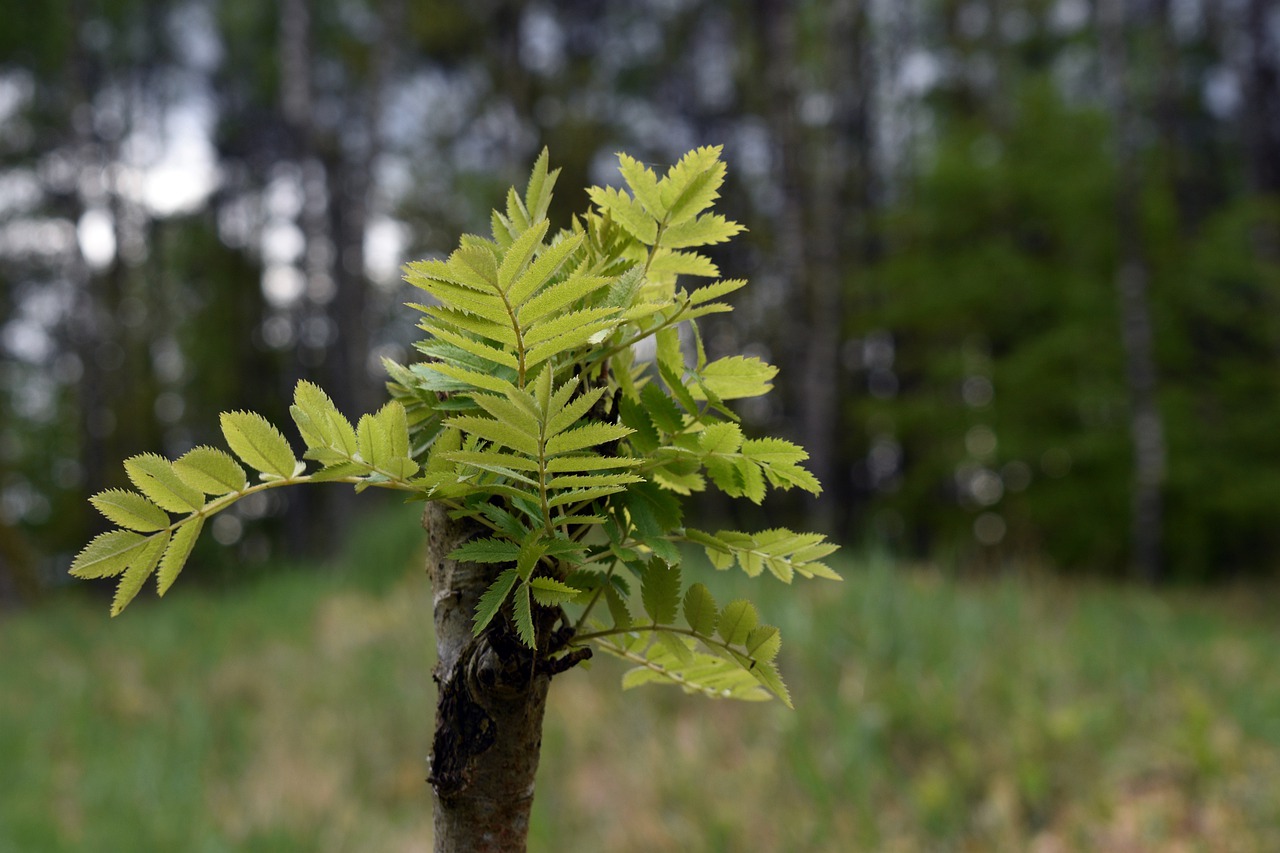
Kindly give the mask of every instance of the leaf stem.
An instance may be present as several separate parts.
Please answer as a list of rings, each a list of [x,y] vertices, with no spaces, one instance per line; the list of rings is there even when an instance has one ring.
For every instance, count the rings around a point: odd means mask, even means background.
[[[628,626],[624,628],[618,627],[582,634],[576,634],[570,642],[574,644],[592,640],[598,640],[606,637],[638,632],[657,633],[663,632],[693,637],[707,646],[720,648],[726,651],[751,657],[745,650],[745,645],[740,652],[731,644],[711,636],[701,634],[691,629],[672,625],[663,625],[655,623]]]

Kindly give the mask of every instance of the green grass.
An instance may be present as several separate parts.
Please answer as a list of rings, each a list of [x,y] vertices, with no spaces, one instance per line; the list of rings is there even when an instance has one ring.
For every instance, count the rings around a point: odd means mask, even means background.
[[[927,569],[895,571],[881,560],[846,563],[847,582],[791,588],[706,571],[720,600],[751,589],[786,638],[781,663],[798,705],[715,703],[661,687],[620,693],[621,666],[612,660],[557,678],[548,714],[530,849],[559,851],[1140,850],[1275,850],[1280,848],[1280,634],[1275,587],[1172,593],[1031,577],[957,583]],[[316,570],[292,567],[224,593],[180,582],[162,604],[148,594],[112,621],[102,600],[62,599],[0,620],[0,851],[409,851],[430,849],[429,795],[423,780],[432,720],[430,591],[421,570],[414,513],[408,510],[374,518],[339,565]]]

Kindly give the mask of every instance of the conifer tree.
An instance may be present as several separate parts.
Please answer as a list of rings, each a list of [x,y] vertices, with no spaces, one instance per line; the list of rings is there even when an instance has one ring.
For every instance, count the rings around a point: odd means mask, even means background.
[[[746,438],[729,401],[768,393],[777,370],[751,356],[707,357],[695,320],[732,309],[721,298],[742,287],[696,249],[732,239],[743,227],[710,210],[726,174],[719,147],[693,150],[661,177],[634,159],[618,155],[625,188],[591,187],[591,208],[554,232],[546,216],[556,178],[544,150],[522,195],[512,188],[487,237],[465,234],[451,256],[408,264],[406,279],[423,291],[419,363],[388,363],[390,402],[352,423],[318,386],[300,381],[290,411],[305,448],[300,461],[281,430],[256,413],[227,411],[220,419],[228,449],[198,447],[175,460],[144,453],[123,463],[136,491],[107,490],[90,500],[118,528],[94,538],[75,559],[70,572],[80,578],[119,577],[111,614],[119,614],[153,575],[161,596],[175,583],[207,519],[244,497],[268,489],[322,482],[395,490],[425,502],[437,648],[437,714],[429,778],[435,797],[435,844],[438,851],[523,850],[550,679],[601,651],[632,663],[622,687],[665,682],[708,697],[792,702],[775,663],[782,638],[748,599],[718,603],[686,552],[704,552],[712,566],[790,584],[797,577],[839,579],[822,561],[836,549],[820,535],[777,528],[758,532],[701,530],[685,525],[684,503],[709,487],[759,503],[770,488],[820,491],[800,447],[778,438]]]

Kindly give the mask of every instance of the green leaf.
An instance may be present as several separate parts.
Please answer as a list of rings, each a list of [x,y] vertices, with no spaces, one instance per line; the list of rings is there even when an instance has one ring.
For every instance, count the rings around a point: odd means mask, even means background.
[[[537,221],[545,217],[552,198],[552,191],[561,169],[548,172],[549,151],[544,147],[536,161],[531,173],[525,196],[525,209],[531,221]]]
[[[546,443],[546,455],[552,456],[575,451],[624,438],[632,432],[630,428],[616,424],[608,424],[595,422],[580,426],[552,437]]]
[[[670,632],[658,630],[654,634],[654,639],[663,652],[683,665],[693,663],[695,659],[693,650],[694,640]]]
[[[515,568],[509,568],[500,573],[497,578],[486,590],[479,599],[473,619],[472,634],[478,636],[498,612],[506,599],[517,579],[517,574]]]
[[[479,390],[493,391],[499,394],[507,394],[509,390],[515,390],[515,386],[509,381],[499,376],[439,362],[422,365],[423,368],[453,380],[457,387],[466,391]]]
[[[622,628],[630,627],[633,621],[625,597],[615,585],[611,585],[605,587],[604,593],[609,611],[615,626]]]
[[[731,279],[716,282],[694,290],[689,295],[689,301],[691,305],[698,305],[709,302],[729,293],[736,291],[746,284],[746,279]]]
[[[127,490],[114,489],[101,492],[90,498],[90,502],[108,519],[120,527],[142,532],[154,532],[168,527],[170,523],[170,516],[158,506],[141,495]]]
[[[591,334],[598,330],[610,328],[618,322],[615,318],[618,309],[607,307],[600,307],[577,310],[547,319],[526,330],[523,339],[528,348],[551,341],[577,337],[581,337],[583,330],[593,330]],[[590,335],[581,339],[586,340]]]
[[[603,212],[607,212],[614,221],[638,240],[646,245],[652,246],[657,236],[658,225],[653,216],[645,210],[644,206],[625,193],[612,187],[593,187],[588,190],[589,199]]]
[[[666,364],[659,362],[659,374],[667,388],[676,401],[691,415],[697,416],[699,412],[696,400],[684,383],[682,378],[683,370],[674,370]]]
[[[588,309],[583,311],[563,315],[545,324],[535,327],[526,338],[526,342],[532,340],[534,335],[551,327],[560,327],[562,322],[569,325],[557,334],[544,340],[539,336],[540,342],[532,346],[526,351],[525,358],[526,368],[529,369],[549,359],[556,358],[580,347],[603,340],[618,324],[618,320],[610,316],[597,320],[581,323],[574,321],[577,315],[588,315],[602,310],[611,314],[613,309]]]
[[[163,509],[176,513],[188,513],[203,508],[204,496],[201,491],[190,486],[181,479],[169,461],[156,454],[142,454],[127,459],[124,464],[127,475],[140,492]]]
[[[686,621],[694,632],[709,637],[714,635],[719,618],[719,614],[715,600],[708,588],[699,582],[689,587],[684,598],[684,613]]]
[[[167,592],[186,563],[204,525],[204,516],[197,516],[176,529],[161,560],[157,577],[158,593],[161,597]]]
[[[340,462],[336,464],[331,464],[309,475],[309,482],[316,483],[326,482],[353,477],[369,475],[372,471],[371,466],[361,462]]]
[[[517,317],[522,326],[531,326],[599,290],[610,283],[613,279],[593,276],[574,276],[544,289],[521,307]]]
[[[464,237],[463,244],[455,252],[451,254],[446,266],[451,280],[487,295],[495,291],[499,284],[499,274],[494,244],[483,242],[467,242]]]
[[[675,249],[711,245],[728,241],[745,229],[741,224],[729,220],[718,214],[708,214],[687,220],[664,231],[659,244],[664,248]]]
[[[513,449],[536,458],[539,454],[539,442],[525,432],[515,427],[487,417],[469,416],[456,416],[445,421],[446,425],[456,428],[470,435],[474,435],[487,441]]]
[[[754,357],[733,356],[712,361],[700,373],[701,381],[718,397],[723,400],[761,396],[773,388],[771,382],[777,373],[777,368]],[[696,399],[706,399],[706,393],[696,386],[690,390]]]
[[[657,361],[661,366],[667,368],[674,376],[683,376],[686,367],[681,346],[679,331],[676,326],[668,326],[661,329],[654,335]]]
[[[458,332],[424,321],[419,327],[437,339],[448,342],[459,349],[485,361],[513,369],[519,367],[516,355],[502,348],[475,339],[464,333]]]
[[[513,284],[524,270],[528,267],[530,261],[541,244],[548,230],[549,222],[545,219],[533,224],[516,238],[506,252],[497,273],[499,287],[505,293],[510,290]]]
[[[385,404],[378,412],[376,417],[381,427],[386,434],[389,442],[389,459],[403,459],[409,456],[409,431],[406,411],[400,402],[393,400]]]
[[[356,428],[359,453],[362,460],[374,467],[382,467],[391,458],[390,447],[390,436],[386,433],[381,424],[373,415],[365,414],[360,419]]]
[[[750,633],[758,624],[758,614],[753,604],[749,601],[740,598],[726,605],[721,615],[718,627],[718,632],[724,641],[729,644],[740,645],[744,644]]]
[[[800,462],[808,458],[808,454],[803,448],[781,439],[770,438],[748,440],[743,444],[742,453],[755,462],[760,464],[769,480],[776,487],[784,488],[798,487],[817,495],[821,492],[821,486],[816,478],[808,471],[800,466]]]
[[[652,483],[632,484],[627,491],[624,502],[635,526],[645,536],[662,536],[682,526],[683,520],[681,503],[676,496]]]
[[[630,445],[639,453],[645,456],[654,452],[660,445],[661,440],[651,416],[651,412],[647,410],[629,396],[622,394],[619,401],[619,419],[625,425],[633,429],[633,433],[629,438]],[[660,396],[665,396],[659,391]]]
[[[585,503],[600,497],[618,493],[625,489],[625,485],[615,485],[613,486],[602,486],[570,490],[560,492],[548,500],[548,507],[553,508],[581,502]]]
[[[580,595],[582,591],[572,586],[549,577],[541,576],[533,578],[529,584],[534,599],[543,606],[556,606],[572,600]]]
[[[828,567],[824,564],[820,562],[808,562],[802,565],[796,567],[797,572],[807,577],[818,577],[831,580],[839,581],[843,580],[842,576]]]
[[[507,198],[507,219],[518,233],[528,227],[530,221],[523,202],[516,193],[515,188],[511,187],[508,191]]]
[[[769,692],[760,685],[755,677],[744,669],[739,661],[701,653],[680,655],[668,644],[654,644],[644,656],[622,645],[600,642],[600,648],[642,665],[624,674],[623,687],[627,689],[644,684],[664,681],[678,685],[688,692],[700,693],[710,698],[729,698],[748,701],[759,701],[769,698]]]
[[[624,486],[628,484],[642,482],[643,478],[637,475],[628,473],[606,473],[604,474],[569,474],[553,477],[546,484],[547,488],[555,490],[566,489],[579,489],[600,486]]]
[[[660,220],[666,215],[666,209],[663,203],[657,175],[641,163],[621,151],[618,155],[619,163],[619,171],[635,198],[653,219]]]
[[[580,395],[571,402],[561,407],[554,404],[550,407],[553,413],[546,424],[545,433],[547,437],[552,437],[561,433],[575,424],[586,415],[606,391],[603,387],[589,390]]]
[[[759,504],[763,501],[766,492],[765,481],[760,468],[748,459],[738,457],[733,464],[742,489],[742,494],[754,503]]]
[[[517,558],[520,549],[519,545],[510,541],[494,538],[483,538],[472,540],[458,547],[447,555],[447,559],[463,562],[486,563],[513,563]]]
[[[357,452],[355,433],[350,423],[337,409],[334,403],[324,391],[312,383],[302,380],[296,386],[291,413],[308,447],[328,447],[339,451],[348,459]]]
[[[644,267],[638,264],[631,267],[618,277],[614,279],[603,301],[603,305],[619,309],[629,309],[633,307],[637,296],[641,291],[644,284]]]
[[[486,394],[475,394],[472,399],[483,410],[504,426],[511,427],[525,434],[535,445],[541,439],[540,413],[529,411],[525,406],[506,397]]]
[[[170,534],[166,531],[148,537],[145,543],[130,560],[128,568],[120,579],[111,608],[111,616],[118,616],[137,593],[154,570],[169,542]]]
[[[510,316],[501,298],[476,291],[460,285],[424,278],[414,273],[415,263],[407,266],[406,280],[428,292],[447,308],[460,309],[494,324],[503,325],[510,325]]]
[[[470,333],[479,337],[491,340],[508,347],[514,347],[517,341],[516,332],[510,325],[509,318],[504,314],[505,324],[498,324],[458,309],[450,308],[438,305],[426,306],[410,303],[409,306],[425,313],[432,321],[429,328],[449,328]]]
[[[491,521],[509,538],[516,541],[522,541],[529,531],[527,527],[514,515],[495,503],[487,503],[481,507],[481,513]]]
[[[558,273],[572,254],[581,246],[582,236],[571,236],[563,239],[543,252],[513,284],[508,294],[509,303],[521,307],[516,316],[521,326],[534,322],[552,311],[581,297],[564,296],[565,285],[571,282],[577,282],[570,290],[586,287],[584,294],[607,283],[610,279],[603,279],[594,287],[588,287],[584,279],[569,278],[566,282],[547,287],[547,283]]]
[[[656,624],[674,624],[679,609],[681,580],[679,567],[671,565],[660,559],[650,560],[643,574],[641,590],[642,602],[646,611]]]
[[[518,550],[516,560],[516,569],[522,580],[527,580],[531,575],[539,560],[548,553],[548,545],[541,530],[533,530],[525,536]]]
[[[779,629],[770,625],[762,625],[751,630],[746,639],[745,644],[749,655],[754,661],[765,662],[772,661],[777,655],[780,649],[781,639]]]
[[[723,492],[731,497],[740,497],[744,495],[743,484],[735,460],[716,457],[708,457],[704,462],[708,474],[711,479]]]
[[[515,476],[513,472],[534,472],[541,469],[536,460],[524,456],[493,450],[485,451],[452,451],[444,454],[447,459],[509,476]],[[521,481],[535,482],[524,477]]]
[[[684,418],[674,401],[655,383],[648,383],[641,391],[641,400],[654,425],[666,433],[675,433],[681,431],[684,427]]]
[[[725,455],[736,454],[743,443],[743,435],[741,429],[734,423],[721,422],[711,424],[699,434],[700,449],[706,454],[720,454]]]
[[[794,709],[790,694],[778,671],[772,662],[760,662],[748,670],[756,680],[780,699],[789,709]]]
[[[661,186],[662,197],[667,213],[668,227],[676,226],[706,209],[719,197],[718,190],[723,182],[727,167],[719,159],[723,146],[702,147],[688,153],[670,169]]]
[[[175,471],[183,481],[209,495],[218,496],[245,489],[248,485],[244,470],[233,457],[221,450],[204,446],[194,448],[175,461],[173,465]]]
[[[537,648],[535,631],[532,619],[530,589],[528,583],[522,583],[516,591],[513,611],[516,625],[517,633],[524,644],[533,650]]]
[[[125,571],[131,560],[150,538],[135,532],[122,530],[113,530],[94,537],[75,557],[69,572],[76,577],[86,579],[112,577]]]
[[[220,419],[224,435],[231,450],[251,467],[269,476],[287,479],[293,476],[298,464],[287,441],[281,433],[260,414],[249,412],[224,412]]]

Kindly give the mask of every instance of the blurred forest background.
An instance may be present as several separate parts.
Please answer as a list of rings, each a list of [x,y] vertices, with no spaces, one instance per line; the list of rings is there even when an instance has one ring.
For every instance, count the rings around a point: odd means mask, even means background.
[[[822,527],[848,545],[834,564],[848,579],[769,600],[763,611],[787,636],[781,662],[799,709],[713,702],[658,689],[637,701],[615,689],[621,666],[569,673],[551,693],[531,849],[635,851],[790,850],[1280,850],[1280,630],[1274,609],[1280,565],[1280,3],[1276,0],[276,0],[0,0],[0,768],[0,850],[423,851],[429,843],[430,629],[417,507],[386,505],[367,515],[344,488],[268,492],[216,517],[180,585],[160,607],[144,600],[108,627],[106,601],[66,593],[71,555],[104,526],[85,498],[124,482],[125,456],[219,442],[217,412],[253,408],[281,424],[296,380],[315,379],[352,415],[382,400],[381,355],[409,361],[415,337],[399,264],[450,250],[463,230],[486,231],[488,212],[546,144],[563,172],[552,220],[559,225],[586,205],[585,185],[612,182],[619,149],[662,168],[695,145],[724,143],[730,173],[719,210],[750,228],[715,258],[728,276],[750,278],[729,321],[704,325],[711,356],[746,350],[782,367],[776,394],[742,410],[747,431],[799,439],[827,490],[821,498],[738,508],[709,494],[700,511],[740,526]],[[744,577],[705,571],[722,601],[747,592]]]
[[[902,553],[985,567],[1025,560],[1067,571],[1199,581],[1276,573],[1280,554],[1280,11],[1272,0],[975,0],[538,2],[398,0],[103,0],[7,4],[0,39],[0,593],[11,598],[62,584],[72,552],[101,527],[84,497],[124,482],[120,459],[149,449],[176,456],[193,444],[215,442],[218,411],[246,407],[285,423],[284,400],[299,377],[319,381],[347,412],[368,411],[381,397],[381,357],[412,358],[400,263],[451,249],[460,230],[485,230],[488,210],[546,144],[563,170],[553,222],[585,206],[584,185],[614,181],[614,152],[665,165],[694,145],[723,143],[731,169],[722,209],[751,229],[719,258],[726,274],[752,279],[732,319],[710,327],[711,350],[747,349],[781,366],[780,393],[743,413],[749,430],[778,432],[803,442],[827,491],[818,503],[770,505],[768,515]],[[268,494],[218,518],[203,564],[252,562],[332,529],[352,511],[349,495],[307,489],[285,503]],[[707,513],[741,512],[708,500]]]

